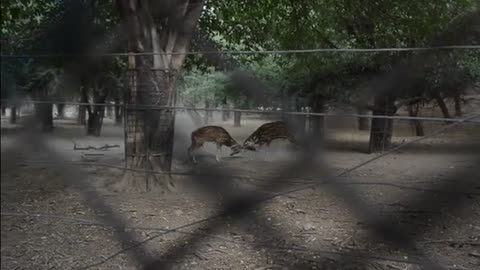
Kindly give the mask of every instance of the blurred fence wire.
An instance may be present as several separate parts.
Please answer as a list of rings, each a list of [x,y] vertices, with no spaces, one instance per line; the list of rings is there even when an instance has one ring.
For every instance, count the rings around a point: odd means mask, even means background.
[[[378,239],[393,248],[401,249],[409,254],[409,259],[401,262],[418,265],[424,269],[447,269],[430,258],[416,245],[415,232],[419,235],[426,229],[418,225],[407,228],[394,225],[394,214],[382,218],[362,200],[353,187],[342,182],[340,178],[368,164],[384,157],[409,145],[438,135],[465,122],[479,123],[480,111],[462,119],[427,118],[351,114],[347,116],[356,117],[433,121],[451,122],[425,136],[404,143],[335,175],[328,172],[328,162],[322,159],[322,164],[325,168],[324,174],[313,178],[312,182],[296,188],[289,188],[292,179],[298,179],[309,177],[311,172],[317,167],[316,158],[325,151],[316,138],[308,134],[299,134],[300,154],[296,160],[287,166],[278,169],[275,176],[264,179],[265,185],[269,187],[270,193],[260,190],[242,190],[232,184],[231,179],[237,177],[225,168],[210,166],[207,174],[178,173],[192,176],[192,181],[198,188],[214,196],[219,193],[223,194],[221,201],[222,207],[213,215],[175,228],[165,229],[144,239],[140,240],[127,230],[130,226],[124,217],[118,215],[85,180],[89,176],[77,166],[68,165],[93,165],[89,163],[81,164],[69,162],[67,157],[50,146],[48,140],[32,129],[35,119],[28,119],[24,124],[27,130],[17,139],[15,147],[29,147],[31,151],[40,152],[48,156],[48,161],[17,160],[16,163],[29,162],[51,163],[68,167],[61,170],[66,183],[77,187],[86,205],[103,214],[97,216],[100,221],[97,226],[107,226],[112,228],[116,237],[125,247],[91,265],[85,265],[79,269],[87,269],[97,267],[121,254],[127,253],[143,270],[158,269],[171,269],[204,242],[209,235],[213,235],[226,225],[226,219],[233,220],[240,226],[247,220],[254,220],[261,228],[256,233],[255,248],[262,249],[272,253],[274,248],[265,241],[265,234],[283,240],[285,247],[293,247],[293,240],[286,234],[277,231],[262,221],[262,213],[251,211],[276,197],[320,186],[335,195],[342,198],[358,219],[369,224],[371,240]],[[448,190],[437,196],[421,195],[407,203],[413,209],[428,205],[432,211],[446,208],[459,211],[467,202],[465,197],[458,194],[474,193],[466,180],[474,176],[459,172],[455,181],[444,182],[440,181],[432,188],[439,187],[439,190]],[[427,52],[436,49],[480,49],[478,45],[470,46],[433,46],[429,48],[344,49],[324,49],[277,51],[232,51],[216,52],[212,51],[194,52],[186,52],[182,54],[251,54],[268,53],[272,54],[291,53],[346,52],[372,52],[413,50]],[[180,243],[170,246],[163,254],[155,255],[148,251],[144,243],[171,233],[184,233],[187,238]],[[398,88],[387,86],[411,79],[402,65],[400,71],[394,69],[393,73],[378,79],[379,91],[398,91]],[[360,249],[336,253],[340,263],[350,261],[354,258],[364,258],[357,266],[366,265],[372,260],[383,259]],[[296,130],[299,123],[291,119],[288,115],[339,116],[334,114],[290,112],[269,112],[254,110],[232,110],[247,113],[274,113],[290,127]],[[291,269],[311,269],[312,262],[305,260],[291,260],[286,266]],[[261,99],[255,79],[250,77],[250,81],[243,81],[249,92],[258,94],[255,98]],[[157,110],[219,110],[198,108],[159,106]],[[122,54],[106,53],[97,56],[145,56],[153,53]],[[16,57],[53,57],[61,55],[2,55],[1,58]],[[131,109],[153,111],[155,106],[134,105]],[[444,217],[425,214],[422,218],[437,221]],[[68,103],[63,104],[113,106],[110,104]],[[14,156],[15,149],[10,149],[1,156]],[[165,173],[157,170],[136,170],[145,173]],[[314,253],[323,254],[329,251],[319,250],[310,250]],[[194,228],[194,232],[186,233],[181,231],[187,228]],[[2,216],[12,216],[20,214],[2,212]],[[51,101],[34,101],[31,103],[55,103]],[[128,170],[133,169],[120,167],[117,169]],[[207,227],[210,234],[203,233]],[[287,258],[292,255],[281,253]],[[97,223],[82,220],[83,223]],[[202,230],[198,229],[198,225],[202,225]],[[477,152],[476,159],[480,160]]]

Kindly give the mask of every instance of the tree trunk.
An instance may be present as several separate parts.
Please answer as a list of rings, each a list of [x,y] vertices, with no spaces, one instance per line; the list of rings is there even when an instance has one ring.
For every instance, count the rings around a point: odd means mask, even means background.
[[[77,124],[81,125],[85,125],[86,123],[86,106],[84,105],[79,105],[79,109],[77,119]]]
[[[325,135],[325,118],[324,116],[320,116],[312,115],[310,118],[310,125],[312,129],[312,135],[321,139],[323,139]],[[314,96],[316,97],[313,97],[311,102],[312,112],[315,113],[324,113],[325,111],[325,106],[323,98],[319,96]]]
[[[64,114],[65,104],[61,103],[56,105],[57,110],[58,118],[62,119],[64,118]]]
[[[234,111],[234,127],[241,127],[241,112],[237,111]]]
[[[424,136],[424,130],[422,122],[418,120],[411,120],[410,122],[414,130],[415,134],[415,136]],[[419,104],[412,104],[408,105],[408,112],[410,117],[417,117],[419,112],[420,106]]]
[[[86,123],[86,115],[87,105],[79,105],[78,113],[77,124],[81,125],[85,125]],[[84,91],[86,91],[86,89],[82,88],[82,92],[81,96],[80,103],[88,103],[88,95],[85,93],[84,95]]]
[[[369,124],[369,118],[363,117],[358,117],[357,120],[358,126],[358,130],[363,131],[364,131],[368,130]],[[368,112],[368,110],[362,107],[357,107],[357,114],[362,115],[366,115]]]
[[[115,99],[115,118],[115,125],[121,125],[123,122],[123,111],[119,100]]]
[[[13,105],[14,106],[11,106],[10,123],[12,124],[16,124],[17,122],[17,106]]]
[[[126,159],[127,167],[144,170],[166,172],[162,175],[152,174],[125,173],[124,177],[122,189],[133,189],[139,191],[150,191],[160,189],[172,189],[174,186],[170,174],[173,157],[174,130],[175,118],[175,111],[170,109],[152,110],[148,110],[142,111],[128,110],[125,116],[127,123],[127,130]],[[147,105],[170,106],[174,103],[174,97],[170,96],[174,93],[174,74],[171,74],[166,71],[157,71],[155,75],[157,79],[158,87],[162,92],[145,92],[131,93],[138,96],[140,103],[144,104],[151,100],[161,100],[166,103],[160,104],[147,104]],[[143,76],[149,76],[138,73],[137,77],[144,81]],[[169,94],[163,99],[159,99],[158,96],[164,94]],[[136,97],[130,97],[131,102]]]
[[[1,116],[6,116],[6,106],[3,105],[1,108]]]
[[[156,9],[165,8],[154,1],[142,1],[141,7],[136,0],[122,0],[117,2],[120,14],[127,23],[128,29],[128,51],[132,53],[151,52],[157,53],[152,56],[129,55],[128,59],[129,79],[128,86],[129,90],[128,103],[132,105],[149,105],[170,107],[175,105],[176,93],[175,82],[184,62],[186,55],[181,53],[187,51],[193,34],[204,6],[204,1],[193,2],[187,1],[175,1],[172,7],[161,12]],[[170,175],[173,156],[175,109],[164,109],[158,110],[139,110],[129,109],[125,111],[126,130],[126,167],[136,169],[162,172],[161,174],[141,173],[127,171],[122,180],[117,184],[117,189],[133,189],[143,191],[148,191],[158,189],[170,189],[174,186]],[[179,54],[168,54],[176,51]],[[172,10],[176,14],[169,14]],[[166,52],[166,55],[159,55]]]
[[[103,106],[93,106],[93,110],[89,109],[86,111],[88,111],[87,130],[87,135],[100,136],[102,128],[104,115],[105,113],[105,107]]]
[[[437,94],[435,97],[435,99],[442,113],[444,118],[451,118],[451,116],[448,110],[448,108],[445,103],[443,98],[439,95],[441,94]],[[446,122],[444,123],[448,123],[450,122]]]
[[[393,119],[376,118],[372,118],[370,132],[369,153],[381,152],[389,148],[391,144],[391,140],[393,131]],[[396,111],[395,102],[395,98],[390,97],[379,94],[375,98],[374,106],[373,115],[385,116],[389,116],[394,115]]]
[[[51,103],[38,103],[34,105],[35,107],[35,112],[36,116],[39,121],[41,129],[44,132],[52,132],[53,130],[53,104]]]
[[[454,97],[455,109],[455,115],[456,117],[460,117],[464,114],[462,114],[461,101],[460,96],[456,96]]]

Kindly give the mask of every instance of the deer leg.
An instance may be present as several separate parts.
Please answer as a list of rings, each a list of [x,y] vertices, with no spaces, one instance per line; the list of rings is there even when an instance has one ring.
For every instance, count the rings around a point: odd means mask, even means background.
[[[189,158],[192,158],[193,163],[196,163],[197,162],[194,154],[194,150],[193,146],[190,146],[187,151],[187,154]]]
[[[268,157],[269,151],[270,143],[266,143],[268,144],[264,145],[265,149],[264,156],[264,161],[268,161]]]
[[[221,147],[223,146],[217,144],[216,157],[216,161],[219,162],[220,162]]]

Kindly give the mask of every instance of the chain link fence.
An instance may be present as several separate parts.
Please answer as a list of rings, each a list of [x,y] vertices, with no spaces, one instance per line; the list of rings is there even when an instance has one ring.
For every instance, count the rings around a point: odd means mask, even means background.
[[[479,165],[477,128],[480,114],[476,109],[460,119],[422,118],[432,123],[425,126],[423,137],[399,136],[392,147],[379,154],[357,156],[360,160],[341,166],[331,164],[327,148],[339,146],[350,152],[348,142],[366,146],[366,131],[360,131],[355,138],[357,118],[393,118],[402,123],[394,133],[405,132],[405,126],[422,119],[397,116],[350,115],[350,120],[338,120],[342,115],[335,112],[320,114],[232,110],[237,116],[226,122],[218,115],[211,123],[224,125],[236,136],[243,138],[261,124],[275,119],[284,121],[291,130],[295,130],[298,143],[294,154],[287,153],[287,161],[271,161],[268,166],[258,160],[250,162],[257,170],[248,172],[248,162],[228,159],[216,164],[207,158],[195,166],[184,161],[190,133],[196,125],[182,126],[189,117],[188,111],[198,108],[176,108],[174,96],[134,96],[140,92],[132,91],[126,105],[121,106],[125,117],[123,126],[116,126],[118,149],[116,163],[90,157],[83,161],[76,160],[58,143],[70,140],[65,131],[59,138],[39,133],[35,128],[37,119],[31,115],[22,116],[20,130],[9,137],[2,126],[2,136],[11,140],[2,150],[2,266],[29,269],[52,269],[65,267],[77,269],[127,269],[127,265],[141,269],[215,268],[284,269],[473,269],[479,253],[471,250],[472,262],[467,266],[444,264],[441,258],[434,258],[419,242],[428,231],[448,230],[445,224],[468,221],[468,228],[460,226],[470,237],[478,231],[478,167],[463,166],[448,177],[425,183],[422,187],[406,185],[400,171],[388,177],[379,173],[368,176],[393,180],[354,181],[358,171],[418,143],[451,131],[461,125],[470,125],[462,138],[469,142],[470,166]],[[98,174],[109,173],[109,181],[116,182],[128,171],[136,173],[140,179],[168,175],[168,180],[177,185],[181,182],[205,198],[188,205],[189,192],[181,191],[180,200],[185,200],[184,210],[170,209],[168,200],[161,201],[165,209],[150,205],[151,209],[160,211],[152,216],[125,215],[125,211],[144,213],[135,207],[135,201],[158,203],[154,198],[169,195],[116,193],[112,195],[97,185]],[[321,218],[328,219],[336,204],[304,210],[291,208],[311,195],[322,203],[322,197],[336,198],[347,213],[355,228],[344,230],[354,245],[334,243],[329,250],[307,244],[313,241],[327,241],[331,228],[342,222],[328,223],[319,229],[305,217],[298,222],[282,212],[277,218],[270,204],[281,203],[298,215],[312,214],[318,218],[318,212],[327,211]],[[410,215],[415,215],[414,222],[405,222],[404,212],[391,212],[375,204],[385,202],[381,192],[367,196],[360,186],[379,185],[398,187],[402,192],[395,201]],[[409,85],[409,66],[400,66],[389,74],[374,81],[380,92],[399,91],[398,84]],[[41,201],[56,198],[43,183],[49,183],[66,196],[61,201],[64,207],[53,201],[43,213],[24,211],[37,205],[45,206]],[[253,98],[264,99],[258,82],[251,78],[238,80],[234,73],[233,80]],[[78,227],[78,235],[88,237],[83,239],[55,231],[54,223],[72,223]],[[173,213],[177,217],[170,227],[141,226],[143,219],[155,224]],[[81,146],[73,142],[74,150],[107,150],[114,147],[106,135],[105,146]],[[42,225],[53,228],[50,234],[27,239],[22,238]],[[30,260],[24,260],[18,250],[29,254],[43,243],[49,243],[47,251],[36,250]],[[12,180],[23,173],[35,175],[36,180],[28,183]],[[323,141],[311,129],[321,122],[325,137]],[[478,237],[471,237],[466,245],[478,247]],[[254,264],[247,265],[242,256],[258,258]],[[227,254],[232,265],[217,265]],[[221,254],[210,262],[206,252],[216,252]],[[69,247],[67,251],[55,250],[52,243]],[[242,179],[257,185],[238,185],[237,179]],[[173,156],[163,157],[166,148],[173,148]],[[302,234],[297,238],[292,224],[298,225]],[[97,237],[93,227],[101,229],[105,237]],[[43,192],[32,200],[28,199],[33,192]],[[87,215],[81,211],[89,211],[90,219],[77,217]],[[430,142],[429,150],[434,151],[437,144]],[[104,104],[89,104],[91,110]],[[163,166],[173,160],[172,169]],[[81,260],[75,260],[76,251],[81,254]],[[14,219],[7,226],[3,219]],[[102,141],[102,137],[95,137],[94,143]],[[446,151],[454,154],[458,147]],[[382,162],[376,170],[387,166]],[[162,131],[159,142],[157,130]],[[53,185],[49,179],[58,179]],[[420,53],[419,61],[426,58]],[[72,106],[85,106],[75,102]],[[145,162],[141,167],[135,162]],[[364,235],[356,235],[360,229]],[[98,248],[89,252],[93,245]],[[339,251],[336,246],[346,247]]]

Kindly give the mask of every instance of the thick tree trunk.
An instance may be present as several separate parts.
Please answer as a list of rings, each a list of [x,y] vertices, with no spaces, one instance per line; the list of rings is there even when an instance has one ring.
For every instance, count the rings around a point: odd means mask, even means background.
[[[235,111],[234,112],[234,127],[241,127],[241,112]]]
[[[463,114],[462,113],[461,100],[460,96],[456,96],[454,97],[455,109],[455,116],[457,117],[461,117]]]
[[[392,135],[393,131],[393,119],[376,118],[372,118],[370,132],[369,153],[381,152],[389,148],[391,144]],[[396,110],[395,103],[395,99],[390,97],[385,96],[380,94],[375,97],[374,108],[372,114],[382,116],[390,116],[395,114]]]
[[[43,132],[52,132],[53,130],[53,104],[49,103],[38,103],[34,105],[35,107],[35,112],[36,116],[39,121],[40,127]]]
[[[10,123],[12,124],[16,124],[17,122],[17,106],[13,105],[15,106],[11,106]]]
[[[358,126],[358,130],[363,131],[364,131],[368,130],[369,126],[369,118],[362,117],[358,117],[357,120]],[[362,107],[357,107],[357,114],[362,115],[366,115],[368,112],[368,110]]]
[[[182,52],[186,52],[204,6],[202,1],[195,2],[185,1],[176,1],[172,7],[159,13],[156,9],[164,7],[151,1],[142,1],[141,7],[136,0],[117,1],[121,16],[128,24],[128,51],[134,53],[149,51],[156,53],[167,52],[167,55],[156,54],[152,57],[146,57],[130,55],[128,59],[129,79],[129,91],[128,104],[135,105],[174,106],[176,95],[175,83],[178,73],[181,69],[186,56]],[[126,130],[126,167],[135,169],[161,172],[161,174],[139,173],[128,171],[124,175],[123,180],[118,183],[117,189],[133,189],[143,191],[162,189],[170,189],[174,186],[170,175],[173,156],[175,110],[166,108],[159,110],[146,110],[142,111],[129,109],[125,111]],[[172,56],[170,52],[180,52]],[[168,14],[171,10],[174,14]]]
[[[160,189],[171,189],[174,187],[170,174],[173,157],[174,129],[175,119],[175,111],[170,109],[164,109],[160,110],[150,110],[140,111],[128,110],[126,115],[127,127],[127,135],[126,156],[127,167],[136,169],[160,171],[166,173],[161,175],[155,174],[148,174],[128,173],[124,175],[123,188],[132,189],[139,191],[150,191]],[[158,87],[162,92],[150,92],[138,93],[140,104],[163,106],[171,106],[174,102],[174,75],[165,71],[159,71],[155,74]],[[162,104],[148,104],[148,100],[161,100]],[[158,96],[165,94],[164,98],[160,99]],[[144,77],[139,73],[138,78]],[[130,97],[130,100],[134,99],[138,100],[134,97]]]
[[[424,130],[422,122],[418,120],[411,120],[410,122],[414,130],[415,134],[415,136],[424,136]],[[412,104],[408,106],[408,112],[410,117],[417,117],[419,112],[420,106],[419,104]]]
[[[56,105],[57,110],[58,118],[62,119],[64,118],[64,114],[65,104],[61,103]]]

